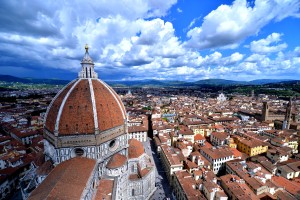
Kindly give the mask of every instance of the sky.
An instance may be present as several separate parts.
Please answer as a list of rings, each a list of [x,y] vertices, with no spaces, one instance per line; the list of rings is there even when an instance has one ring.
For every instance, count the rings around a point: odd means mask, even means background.
[[[213,78],[244,81],[259,79],[300,79],[300,0],[237,0],[233,1],[225,0],[212,1],[196,0],[68,0],[61,1],[19,0],[0,1],[0,74],[14,75],[20,77],[45,78],[52,78],[70,80],[75,79],[81,68],[80,62],[85,52],[85,44],[89,44],[89,52],[95,63],[95,69],[100,79],[107,80],[142,80],[146,79],[192,81]]]

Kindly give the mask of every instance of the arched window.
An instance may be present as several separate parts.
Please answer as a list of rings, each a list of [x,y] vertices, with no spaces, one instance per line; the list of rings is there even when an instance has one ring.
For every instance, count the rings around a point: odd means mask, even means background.
[[[132,196],[136,195],[135,194],[135,192],[133,188],[132,190]]]

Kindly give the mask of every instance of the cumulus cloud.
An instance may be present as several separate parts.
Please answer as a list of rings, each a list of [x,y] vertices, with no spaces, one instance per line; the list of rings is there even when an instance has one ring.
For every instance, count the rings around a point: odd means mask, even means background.
[[[276,0],[256,0],[253,7],[245,0],[235,0],[232,5],[222,5],[205,16],[202,24],[200,27],[196,27],[188,31],[187,35],[190,39],[186,42],[186,46],[199,49],[215,48],[239,43],[247,37],[258,33],[262,27],[263,27],[271,21],[279,21],[289,16],[300,17],[299,14],[300,2],[297,0],[282,1]]]
[[[157,1],[153,0],[134,0],[129,3],[125,0],[97,1],[91,1],[87,3],[77,0],[70,2],[66,1],[60,2],[46,2],[33,0],[29,2],[25,1],[20,2],[12,1],[6,1],[1,4],[0,23],[0,42],[5,56],[13,62],[18,56],[20,60],[25,60],[30,58],[33,66],[39,66],[41,63],[48,67],[53,67],[70,69],[77,71],[80,66],[70,66],[72,60],[77,61],[81,59],[83,48],[87,42],[90,46],[94,50],[90,52],[97,62],[101,55],[111,55],[113,51],[104,52],[106,48],[121,44],[120,50],[131,48],[131,38],[143,29],[146,33],[147,29],[143,24],[148,22],[142,18],[154,18],[166,15],[171,6],[176,3],[176,0]],[[20,50],[16,44],[23,44]],[[66,62],[58,63],[63,58]],[[47,63],[44,58],[48,58]]]
[[[237,50],[231,50],[223,53],[222,48],[236,48],[240,40],[258,31],[264,24],[274,20],[281,20],[286,17],[295,14],[285,2],[276,1],[277,9],[264,4],[262,0],[257,0],[253,7],[240,0],[235,1],[231,6],[222,5],[205,17],[202,26],[193,28],[201,18],[196,18],[190,23],[189,32],[190,40],[186,42],[178,36],[172,22],[165,21],[160,17],[168,15],[176,0],[159,1],[155,0],[134,0],[129,3],[125,0],[93,1],[87,3],[77,0],[71,2],[50,2],[34,1],[17,3],[12,1],[2,2],[0,16],[0,60],[1,74],[13,69],[19,69],[19,73],[28,76],[34,71],[39,71],[39,74],[56,71],[56,74],[63,74],[63,70],[74,73],[74,79],[80,67],[80,61],[84,52],[84,47],[87,42],[90,47],[90,53],[95,62],[95,68],[101,78],[108,80],[115,80],[126,79],[130,80],[141,79],[154,79],[196,80],[207,78],[225,78],[230,79],[247,78],[268,73],[275,74],[281,70],[294,70],[299,66],[300,48],[296,47],[293,51],[285,52],[285,43],[281,41],[282,34],[273,33],[266,38],[250,42],[251,56]],[[261,18],[262,11],[274,12],[268,20]],[[212,47],[223,47],[217,50],[213,49],[204,53],[197,50]],[[277,5],[286,5],[287,13],[278,14],[284,8]],[[268,57],[267,52],[275,53],[273,59]],[[295,7],[298,5],[291,0],[289,5]],[[260,24],[253,27],[254,21]],[[269,1],[275,5],[274,1]]]
[[[278,44],[281,40],[281,38],[282,34],[276,33],[271,33],[267,38],[258,40],[259,41],[252,41],[250,44],[250,48],[252,52],[261,54],[265,54],[282,51],[283,50],[288,47],[286,43],[282,43]],[[275,44],[277,45],[274,45]]]

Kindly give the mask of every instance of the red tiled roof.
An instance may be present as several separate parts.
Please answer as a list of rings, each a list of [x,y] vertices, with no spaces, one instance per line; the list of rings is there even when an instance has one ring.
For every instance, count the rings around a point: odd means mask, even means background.
[[[201,140],[205,140],[205,137],[200,134],[196,134],[194,137],[195,142],[196,141]]]
[[[99,131],[102,131],[110,129],[124,124],[124,121],[126,113],[124,106],[119,97],[111,88],[101,81],[93,79],[90,86],[88,79],[77,79],[76,81],[72,82],[58,94],[50,105],[46,119],[45,128],[51,132],[54,132],[56,122],[59,117],[58,131],[58,135],[83,134],[94,134],[95,130],[95,123],[91,90],[93,90],[95,101],[96,112]],[[61,106],[63,105],[61,115],[59,116],[59,111]],[[72,88],[75,84],[77,85],[73,88]],[[61,104],[65,101],[64,105]]]
[[[142,132],[147,132],[148,131],[148,127],[146,125],[143,125],[139,126],[132,126],[128,127],[128,131],[129,133]]]
[[[114,154],[109,161],[106,167],[109,169],[111,169],[118,168],[122,166],[126,163],[127,159],[126,156],[123,155],[119,153],[115,154]]]
[[[54,132],[56,120],[60,107],[64,98],[73,85],[74,83],[74,81],[73,81],[57,94],[55,99],[51,104],[50,103],[51,107],[49,107],[47,117],[45,124],[45,126],[49,131]]]
[[[97,161],[91,159],[80,157],[76,157],[66,161],[62,163],[55,167],[41,184],[33,191],[29,197],[29,200],[52,199],[62,199],[67,200],[80,199],[83,192],[93,171]]]
[[[105,199],[106,200],[110,200],[112,199],[112,195],[113,191],[114,180],[106,179],[101,179],[99,182],[99,184],[97,192],[94,200],[101,200]]]
[[[273,176],[272,179],[271,179],[274,184],[280,187],[282,187],[290,193],[294,195],[299,194],[300,194],[300,184],[296,182],[293,182],[283,177],[279,176]]]
[[[129,146],[128,151],[128,157],[131,158],[137,158],[143,154],[144,153],[144,149],[143,144],[139,141],[135,139],[130,139],[128,142]]]

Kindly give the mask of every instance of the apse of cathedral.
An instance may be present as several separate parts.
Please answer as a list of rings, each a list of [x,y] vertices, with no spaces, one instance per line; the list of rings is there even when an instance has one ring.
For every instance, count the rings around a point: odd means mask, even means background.
[[[38,169],[30,174],[31,182],[23,187],[23,197],[30,199],[102,199],[121,199],[125,200],[130,199],[149,199],[155,190],[155,167],[150,158],[145,152],[142,143],[135,139],[128,139],[128,132],[125,108],[121,100],[114,90],[104,82],[98,78],[97,74],[94,70],[94,63],[89,54],[89,49],[87,45],[85,48],[85,54],[81,62],[82,68],[78,75],[78,78],[72,81],[63,88],[55,97],[50,104],[46,113],[44,127],[44,144],[46,163],[54,165],[54,169],[46,176],[42,176]]]

